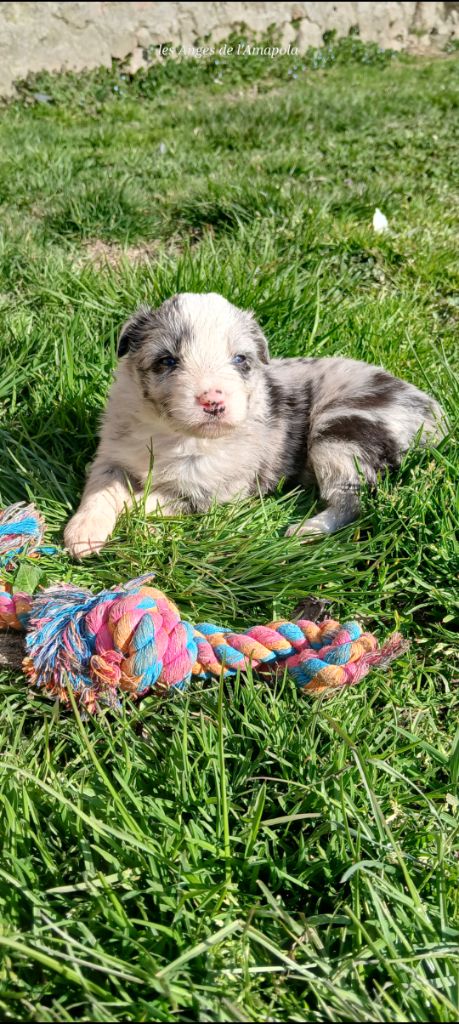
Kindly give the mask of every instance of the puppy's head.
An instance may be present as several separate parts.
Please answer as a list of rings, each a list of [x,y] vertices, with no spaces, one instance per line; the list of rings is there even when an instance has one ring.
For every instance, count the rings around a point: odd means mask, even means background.
[[[118,355],[126,358],[137,379],[144,398],[150,402],[155,413],[180,432],[198,436],[220,436],[246,421],[255,401],[263,365],[269,362],[268,344],[252,314],[238,309],[218,294],[181,293],[166,301],[156,310],[143,307],[123,326],[119,340]]]

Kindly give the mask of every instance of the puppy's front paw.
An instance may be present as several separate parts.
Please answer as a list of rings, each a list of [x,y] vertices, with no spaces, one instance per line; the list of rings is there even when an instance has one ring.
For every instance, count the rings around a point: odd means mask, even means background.
[[[73,557],[80,559],[99,552],[106,542],[112,530],[112,523],[107,521],[107,517],[96,511],[77,512],[68,523],[64,532],[64,543],[67,550]]]

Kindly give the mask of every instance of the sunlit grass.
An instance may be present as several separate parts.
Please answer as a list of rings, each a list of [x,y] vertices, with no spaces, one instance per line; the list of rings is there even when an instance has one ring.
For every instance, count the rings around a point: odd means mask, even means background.
[[[217,290],[257,313],[275,354],[342,354],[373,361],[433,392],[448,410],[453,433],[436,452],[410,453],[399,473],[365,498],[361,520],[338,535],[305,545],[284,536],[287,524],[315,508],[315,493],[283,492],[190,517],[146,521],[141,505],[122,518],[101,557],[76,565],[64,552],[40,559],[40,584],[66,579],[96,590],[150,570],[188,618],[241,626],[289,613],[307,594],[327,599],[336,617],[355,615],[382,637],[396,627],[411,638],[410,651],[385,674],[374,672],[359,686],[324,702],[300,699],[287,677],[268,686],[250,677],[199,688],[164,703],[153,699],[90,723],[27,692],[23,678],[3,673],[0,684],[0,790],[3,846],[0,867],[0,1014],[4,1020],[180,1021],[456,1021],[458,1016],[459,749],[456,645],[458,552],[457,393],[458,266],[457,253],[457,59],[418,62],[392,59],[353,41],[331,67],[330,47],[296,71],[287,63],[267,73],[262,63],[238,72],[225,64],[218,85],[211,65],[184,65],[130,80],[117,71],[42,81],[49,103],[32,103],[34,86],[2,111],[0,165],[1,232],[0,271],[0,504],[33,498],[46,516],[53,542],[60,545],[63,524],[78,500],[115,361],[117,330],[142,300],[155,304],[177,290]],[[391,231],[375,237],[370,220],[377,205],[388,215]]]

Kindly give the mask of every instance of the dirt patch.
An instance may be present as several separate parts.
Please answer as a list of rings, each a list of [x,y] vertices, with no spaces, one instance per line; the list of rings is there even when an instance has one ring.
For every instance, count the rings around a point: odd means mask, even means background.
[[[146,243],[129,246],[123,246],[117,243],[104,241],[100,239],[91,239],[84,244],[82,252],[77,261],[80,266],[89,263],[100,269],[105,266],[118,267],[123,260],[136,265],[150,262],[158,253],[160,247],[154,243]]]

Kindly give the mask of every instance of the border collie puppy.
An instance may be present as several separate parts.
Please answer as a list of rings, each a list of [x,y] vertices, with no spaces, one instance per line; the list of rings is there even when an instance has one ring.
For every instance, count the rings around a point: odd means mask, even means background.
[[[103,418],[100,442],[78,510],[65,529],[65,545],[78,558],[99,551],[108,539],[123,508],[143,494],[147,480],[152,482],[146,502],[146,512],[206,511],[214,500],[227,503],[240,497],[272,491],[283,477],[304,485],[315,479],[326,508],[303,524],[290,526],[289,531],[310,534],[331,533],[358,517],[361,483],[376,484],[379,472],[396,465],[416,437],[424,444],[436,444],[445,433],[444,415],[435,400],[411,384],[397,379],[381,368],[345,358],[304,358],[270,359],[267,341],[252,313],[241,310],[216,293],[182,293],[167,300],[158,309],[140,308],[122,328],[119,340],[119,366]]]

